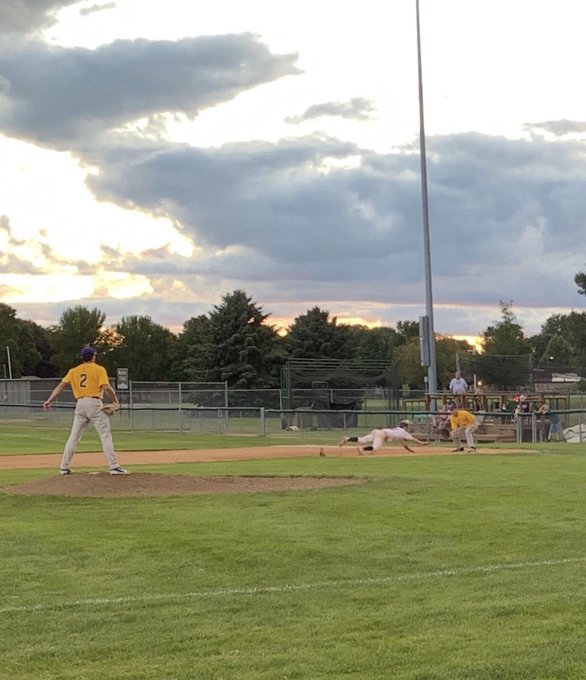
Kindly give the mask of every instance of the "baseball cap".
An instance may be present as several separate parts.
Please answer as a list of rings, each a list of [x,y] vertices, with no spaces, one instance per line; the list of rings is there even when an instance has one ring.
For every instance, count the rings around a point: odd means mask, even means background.
[[[407,426],[411,425],[411,421],[407,419],[405,419],[400,421],[399,426]]]
[[[97,355],[97,351],[93,348],[89,346],[85,346],[81,351],[80,355],[82,359],[82,360],[87,361],[92,360],[93,356]]]

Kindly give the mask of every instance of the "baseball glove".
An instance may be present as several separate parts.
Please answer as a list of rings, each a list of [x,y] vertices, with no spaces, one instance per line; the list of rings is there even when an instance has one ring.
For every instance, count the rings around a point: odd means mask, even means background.
[[[110,403],[106,405],[104,405],[102,410],[108,415],[110,416],[117,412],[120,408],[120,404],[116,403]]]

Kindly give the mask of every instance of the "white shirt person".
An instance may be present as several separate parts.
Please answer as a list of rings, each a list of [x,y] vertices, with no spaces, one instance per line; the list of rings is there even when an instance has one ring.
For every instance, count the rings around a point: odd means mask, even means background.
[[[463,406],[463,397],[466,393],[468,388],[468,384],[459,371],[457,371],[454,376],[451,380],[449,384],[449,389],[452,393],[460,406]]]

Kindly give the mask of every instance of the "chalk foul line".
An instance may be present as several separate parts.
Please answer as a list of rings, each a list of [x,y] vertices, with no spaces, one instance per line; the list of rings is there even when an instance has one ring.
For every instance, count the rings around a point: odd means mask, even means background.
[[[369,578],[343,579],[293,584],[238,587],[196,591],[181,593],[143,594],[139,596],[128,596],[104,598],[91,598],[69,601],[54,602],[47,604],[37,604],[5,606],[0,608],[0,614],[23,612],[31,612],[83,607],[107,606],[121,604],[144,604],[160,602],[175,602],[185,600],[210,598],[228,596],[244,596],[301,592],[331,588],[356,587],[368,585],[376,586],[413,581],[423,581],[441,578],[479,574],[490,574],[498,572],[560,566],[586,562],[586,556],[569,558],[511,563],[502,563],[459,568],[448,568],[434,571]]]

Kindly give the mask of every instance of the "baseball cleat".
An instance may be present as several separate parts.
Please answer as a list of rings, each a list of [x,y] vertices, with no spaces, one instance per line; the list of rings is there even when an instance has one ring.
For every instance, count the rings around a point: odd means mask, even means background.
[[[125,475],[130,474],[130,472],[120,466],[117,467],[109,470],[110,475]]]
[[[63,476],[71,474],[73,472],[68,468],[60,468],[59,472],[61,476]]]

